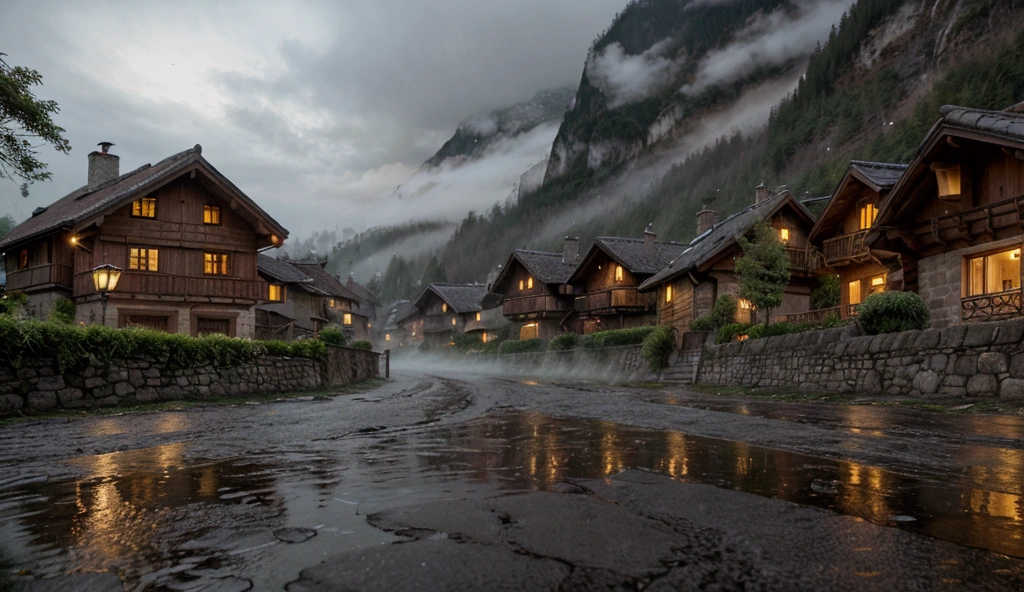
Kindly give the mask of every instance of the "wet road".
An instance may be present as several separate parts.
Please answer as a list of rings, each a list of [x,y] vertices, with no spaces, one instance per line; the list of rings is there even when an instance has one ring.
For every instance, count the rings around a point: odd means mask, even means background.
[[[939,414],[903,408],[815,403],[773,403],[707,395],[676,387],[641,388],[491,377],[431,369],[401,370],[391,383],[364,394],[128,415],[46,420],[0,427],[0,557],[7,586],[38,590],[56,575],[98,572],[115,573],[127,590],[282,590],[304,570],[346,554],[416,547],[391,545],[427,528],[414,524],[385,528],[393,512],[459,500],[462,504],[529,492],[583,490],[627,508],[630,502],[614,496],[629,489],[632,500],[663,485],[617,476],[632,468],[686,483],[701,483],[740,493],[738,508],[768,497],[851,517],[881,533],[902,533],[907,549],[922,544],[921,558],[937,552],[927,545],[941,544],[951,566],[995,562],[985,573],[944,578],[956,589],[1012,589],[1024,574],[1024,422],[1014,417]],[[664,571],[629,575],[641,587],[678,569],[666,559]],[[652,513],[637,505],[637,516]]]

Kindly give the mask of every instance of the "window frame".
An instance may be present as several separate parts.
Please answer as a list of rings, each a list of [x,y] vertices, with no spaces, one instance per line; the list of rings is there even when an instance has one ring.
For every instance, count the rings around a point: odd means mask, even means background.
[[[343,325],[348,326],[352,326],[353,324],[353,318],[352,313],[343,313]]]
[[[624,281],[624,269],[622,265],[616,265],[614,269],[614,282],[619,283]]]
[[[271,283],[268,286],[268,302],[279,303],[284,303],[286,300],[286,288],[285,284]],[[276,287],[279,296],[274,299],[274,291]]]
[[[203,274],[207,276],[231,276],[231,267],[229,253],[219,252],[203,251]],[[220,267],[224,267],[222,271],[218,270]],[[211,265],[214,265],[213,269],[211,272]]]
[[[222,225],[221,207],[210,204],[203,204],[203,225],[218,226]],[[209,218],[213,220],[215,217],[215,221],[208,221],[207,222],[208,214],[210,214]]]
[[[128,261],[127,270],[134,272],[159,273],[159,248],[136,246],[128,248]],[[135,267],[133,267],[133,258],[135,261]]]
[[[1022,247],[1019,243],[1011,246],[998,249],[983,251],[964,256],[963,287],[963,298],[970,298],[1003,293],[1022,289],[1024,282],[1021,277],[1024,272],[1024,267],[1021,263],[1021,253]],[[1018,267],[1018,275],[1016,279],[1017,287],[1012,286],[1013,278],[1010,279],[1011,283],[1011,288],[994,291],[987,291],[990,269],[988,262],[989,258],[1003,253],[1010,253],[1011,259],[1016,260]],[[973,294],[973,276],[972,263],[979,259],[982,264],[982,276],[981,280],[982,292]]]
[[[666,284],[665,293],[665,298],[664,302],[667,304],[673,302],[674,295],[673,292],[673,288],[672,284]]]
[[[137,199],[132,202],[131,210],[130,214],[132,218],[149,219],[155,219],[157,214],[157,198],[145,196]],[[149,215],[146,213],[147,209],[147,205],[151,206]],[[136,209],[138,209],[138,213],[136,213]]]
[[[18,270],[23,270],[28,269],[30,261],[30,254],[28,248],[25,248],[19,251],[18,260]]]

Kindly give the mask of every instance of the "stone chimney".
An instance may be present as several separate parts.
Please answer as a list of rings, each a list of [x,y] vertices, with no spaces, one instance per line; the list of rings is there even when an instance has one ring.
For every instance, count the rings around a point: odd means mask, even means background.
[[[652,231],[652,223],[648,224],[644,231],[643,235],[645,247],[653,247],[657,238],[657,234]]]
[[[715,224],[719,222],[719,217],[716,211],[708,209],[705,204],[702,209],[697,214],[697,236],[701,235],[712,228]]]
[[[115,179],[119,176],[119,157],[113,154],[108,153],[110,147],[114,145],[112,142],[100,142],[99,144],[101,151],[94,151],[88,155],[88,189],[94,189],[105,182]]]
[[[762,183],[755,188],[755,203],[759,203],[767,199],[771,196],[771,189],[764,185],[763,181]]]
[[[579,255],[579,237],[566,236],[563,240],[562,257],[562,263],[573,263],[577,262]]]

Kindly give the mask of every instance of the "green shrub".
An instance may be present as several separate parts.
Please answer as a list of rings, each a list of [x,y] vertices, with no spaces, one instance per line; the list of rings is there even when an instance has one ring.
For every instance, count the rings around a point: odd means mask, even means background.
[[[343,331],[340,329],[334,327],[328,326],[319,331],[318,337],[323,343],[332,345],[343,346],[345,345],[347,340]]]
[[[552,339],[548,345],[548,349],[552,351],[560,351],[573,349],[579,344],[580,337],[577,333],[567,332],[558,335]]]
[[[452,336],[451,341],[455,349],[462,351],[481,351],[484,345],[479,334],[471,333],[457,333]]]
[[[65,298],[61,298],[54,302],[49,313],[49,320],[59,323],[66,324],[75,323],[76,307],[72,300]]]
[[[711,314],[708,314],[697,317],[691,324],[690,329],[694,331],[713,331],[717,329],[715,321]]]
[[[350,347],[357,349],[368,350],[372,350],[373,348],[372,343],[366,340],[356,340],[351,343]]]
[[[824,329],[828,329],[837,327],[841,326],[846,323],[841,317],[839,313],[833,313],[828,315],[819,323],[819,327]]]
[[[13,315],[17,312],[24,309],[27,303],[27,295],[22,292],[7,293],[3,298],[0,298],[0,314]]]
[[[591,349],[616,346],[636,345],[642,344],[644,340],[650,333],[656,329],[654,325],[634,328],[604,331],[590,334],[584,336],[582,342],[584,348]]]
[[[838,307],[841,302],[839,275],[824,275],[819,277],[819,287],[812,291],[811,296],[811,306],[812,310],[817,310]]]
[[[691,324],[690,328],[694,331],[716,331],[725,326],[734,323],[738,307],[738,301],[732,294],[722,294],[716,299],[711,312],[696,318]]]
[[[716,337],[716,343],[721,344],[735,341],[739,336],[747,334],[747,332],[751,325],[747,323],[733,323],[724,326],[718,330]]]
[[[537,338],[524,340],[503,341],[498,348],[498,354],[526,353],[529,352],[540,352],[546,349],[546,343],[543,339]]]
[[[667,325],[661,325],[653,331],[644,339],[642,349],[642,356],[648,363],[653,372],[659,372],[668,366],[670,356],[675,348],[675,341],[672,329]]]
[[[888,291],[868,296],[859,306],[857,312],[858,319],[868,334],[875,334],[924,329],[927,325],[930,317],[929,309],[923,299],[917,293],[900,291]]]
[[[503,341],[491,341],[485,344],[481,350],[481,354],[495,354],[499,353],[499,349]]]

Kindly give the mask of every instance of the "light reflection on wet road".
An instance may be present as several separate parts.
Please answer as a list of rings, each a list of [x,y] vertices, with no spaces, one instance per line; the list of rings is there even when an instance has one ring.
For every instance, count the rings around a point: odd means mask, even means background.
[[[357,432],[319,449],[196,462],[187,458],[188,442],[178,441],[142,449],[78,456],[67,461],[87,476],[81,479],[25,483],[0,491],[0,550],[15,569],[28,569],[37,577],[62,573],[114,570],[136,590],[160,590],[235,577],[258,581],[258,589],[280,589],[302,568],[343,550],[397,540],[365,524],[366,513],[409,504],[448,498],[483,497],[506,492],[553,489],[567,479],[601,478],[634,466],[678,478],[829,509],[874,522],[1016,557],[1024,557],[1024,508],[1020,488],[1024,480],[1024,450],[967,443],[962,450],[969,470],[941,481],[903,475],[871,465],[807,455],[666,430],[639,429],[605,421],[557,418],[535,412],[506,409],[457,423]],[[951,421],[966,424],[965,441],[1018,440],[1021,424],[1012,418],[955,418],[917,413],[915,422],[905,421],[904,410],[841,406],[791,406],[749,402],[720,404],[720,411],[791,420],[794,413],[806,414],[806,419],[861,434],[908,435],[908,431],[958,429]],[[155,419],[153,432],[170,433],[186,430],[196,414],[167,412]],[[128,417],[90,419],[89,432],[95,435],[123,434]],[[318,535],[300,545],[278,541],[273,532],[285,527],[315,528]]]

